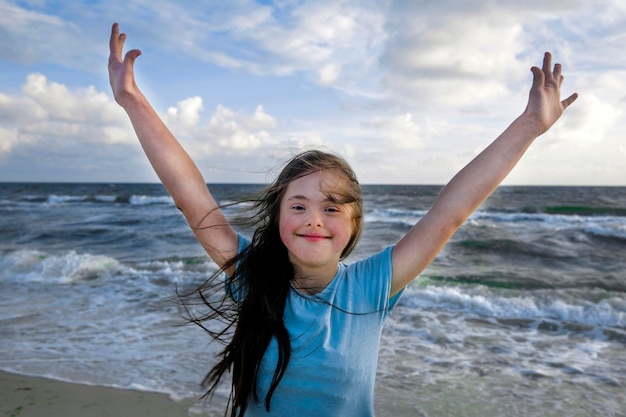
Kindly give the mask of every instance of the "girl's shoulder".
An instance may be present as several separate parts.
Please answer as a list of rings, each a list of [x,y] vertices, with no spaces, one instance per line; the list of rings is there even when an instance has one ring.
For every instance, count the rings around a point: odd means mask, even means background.
[[[392,279],[392,256],[393,246],[389,246],[372,255],[349,264],[343,265],[341,269],[343,274],[343,285],[347,291],[345,292],[356,294],[371,305],[377,311],[383,312],[385,317],[392,311],[400,297],[400,293],[390,298]]]
[[[388,275],[391,276],[392,270],[392,257],[393,245],[390,245],[378,252],[365,258],[360,259],[348,264],[343,264],[345,268],[346,274],[361,276],[370,276],[374,275],[383,277]]]

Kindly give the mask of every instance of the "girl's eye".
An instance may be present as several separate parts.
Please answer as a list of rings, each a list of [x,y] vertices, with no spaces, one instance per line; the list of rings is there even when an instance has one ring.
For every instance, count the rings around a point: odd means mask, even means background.
[[[330,207],[326,208],[326,211],[329,212],[334,213],[338,213],[340,211],[339,208],[332,206],[334,207]]]
[[[296,211],[300,211],[305,209],[304,206],[300,205],[296,205],[292,206],[292,209]]]

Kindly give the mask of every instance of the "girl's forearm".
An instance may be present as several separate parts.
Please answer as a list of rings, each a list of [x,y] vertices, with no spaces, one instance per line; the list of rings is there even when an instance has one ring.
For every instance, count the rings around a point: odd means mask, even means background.
[[[437,210],[444,210],[446,216],[457,228],[466,220],[499,185],[515,166],[538,135],[538,130],[532,120],[524,115],[515,120],[501,135],[459,172],[452,179],[441,192],[435,203]]]
[[[208,193],[204,179],[193,161],[163,122],[143,94],[137,90],[135,94],[127,96],[121,104],[127,113],[143,149],[157,175],[180,209],[186,205],[185,198],[192,196],[197,196],[203,193]]]

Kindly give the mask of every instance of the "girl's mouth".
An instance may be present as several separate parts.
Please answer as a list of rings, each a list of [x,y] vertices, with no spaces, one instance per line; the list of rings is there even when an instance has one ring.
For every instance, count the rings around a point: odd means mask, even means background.
[[[302,234],[298,236],[308,241],[315,242],[321,241],[324,240],[329,239],[331,238],[326,236],[320,235],[312,235]]]

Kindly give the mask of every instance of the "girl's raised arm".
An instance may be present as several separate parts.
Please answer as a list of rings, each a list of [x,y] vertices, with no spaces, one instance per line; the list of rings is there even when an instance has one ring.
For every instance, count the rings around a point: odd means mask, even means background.
[[[108,66],[110,83],[115,99],[126,111],[142,146],[155,171],[177,206],[183,213],[199,241],[212,259],[221,267],[237,253],[238,238],[235,232],[228,223],[211,194],[201,174],[192,160],[162,121],[135,83],[134,72],[134,60],[142,53],[138,50],[130,50],[122,59],[122,51],[127,35],[119,33],[119,26],[116,22],[112,27],[110,42],[110,53]]]
[[[573,94],[564,100],[560,101],[560,89],[563,79],[560,63],[551,68],[551,54],[545,53],[542,68],[532,67],[533,81],[528,104],[524,112],[490,145],[455,176],[444,188],[427,214],[398,242],[393,251],[393,270],[392,295],[401,290],[426,268],[454,233],[463,223],[497,187],[513,168],[534,140],[549,129],[558,119],[566,108],[576,100],[578,94]]]

